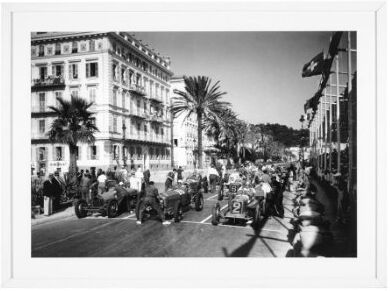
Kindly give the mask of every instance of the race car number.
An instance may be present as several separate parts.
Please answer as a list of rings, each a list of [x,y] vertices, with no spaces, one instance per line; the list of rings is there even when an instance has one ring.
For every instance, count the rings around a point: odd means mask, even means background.
[[[235,214],[240,213],[241,211],[241,203],[239,202],[234,202],[232,206],[232,213]]]

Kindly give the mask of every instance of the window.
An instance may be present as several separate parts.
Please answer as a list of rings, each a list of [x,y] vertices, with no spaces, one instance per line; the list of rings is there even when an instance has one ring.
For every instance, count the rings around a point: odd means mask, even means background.
[[[90,149],[90,160],[96,160],[97,158],[97,147],[95,145],[91,145],[89,151]]]
[[[89,100],[90,102],[94,102],[95,104],[96,100],[96,88],[95,86],[91,86],[89,87],[88,88]]]
[[[58,98],[61,98],[62,100],[62,92],[58,91],[56,93],[55,91],[56,105],[57,109],[59,106]]]
[[[113,130],[115,133],[118,132],[117,127],[117,117],[113,117]]]
[[[121,75],[122,83],[125,84],[126,83],[126,79],[125,72],[126,72],[125,68],[122,68],[121,71]]]
[[[39,93],[39,110],[40,112],[44,112],[45,111],[45,107],[46,103],[45,93],[41,92],[43,93]]]
[[[122,92],[122,108],[126,108],[126,103],[125,92]]]
[[[113,91],[113,105],[116,106],[117,106],[117,91],[115,88]]]
[[[56,43],[55,46],[55,55],[60,55],[61,53],[61,44],[60,43]]]
[[[62,161],[64,157],[63,156],[63,148],[61,147],[55,147],[55,160],[60,161]]]
[[[57,65],[53,65],[52,68],[52,75],[56,77],[64,76],[63,75],[63,65],[59,64]]]
[[[114,145],[113,148],[113,158],[115,159],[119,158],[119,152],[118,154],[119,147],[116,145]]]
[[[45,120],[43,119],[41,120],[39,120],[39,133],[43,134],[44,132],[45,134]]]
[[[113,64],[112,67],[112,71],[113,79],[116,81],[118,81],[117,70],[117,64]]]
[[[73,42],[72,45],[72,53],[77,53],[78,51],[78,46],[77,42]]]
[[[162,137],[164,134],[164,130],[165,129],[161,128],[161,132],[160,130]]]
[[[69,65],[69,79],[73,80],[78,79],[78,64],[74,63]]]
[[[43,80],[47,78],[47,67],[43,66],[41,67],[39,67],[39,76],[41,80]]]
[[[174,139],[173,142],[174,142],[174,146],[176,146],[177,148],[178,144],[178,139]]]
[[[95,51],[95,40],[90,40],[89,43],[89,50],[91,51]]]
[[[39,147],[38,150],[38,159],[39,161],[43,161],[46,160],[46,148],[44,147]]]
[[[146,135],[148,133],[148,129],[146,124],[144,124],[144,131]]]
[[[96,62],[91,62],[86,64],[86,76],[87,78],[94,77],[98,77],[98,63]]]
[[[71,88],[70,93],[71,91],[71,96],[78,97],[79,95],[79,89],[77,88]]]
[[[40,57],[44,56],[44,45],[39,45],[39,55]]]

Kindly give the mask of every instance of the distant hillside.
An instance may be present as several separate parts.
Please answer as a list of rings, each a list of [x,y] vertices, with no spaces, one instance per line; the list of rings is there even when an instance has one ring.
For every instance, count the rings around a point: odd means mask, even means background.
[[[283,144],[287,147],[299,146],[301,142],[301,137],[304,137],[304,142],[307,146],[309,137],[309,133],[308,129],[298,130],[294,129],[291,127],[287,127],[286,125],[274,124],[266,123],[268,124],[260,124],[254,125],[261,130],[260,131],[273,137],[273,140],[279,142]]]

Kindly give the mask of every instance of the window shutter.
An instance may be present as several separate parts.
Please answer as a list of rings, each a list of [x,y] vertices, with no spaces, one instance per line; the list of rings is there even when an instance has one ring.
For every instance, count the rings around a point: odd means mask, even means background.
[[[65,66],[61,65],[61,75],[63,78],[64,74],[64,67]]]
[[[39,149],[41,148],[37,147],[36,148],[36,160],[38,163],[39,159]]]
[[[99,72],[98,68],[98,64],[96,61],[95,66],[95,77],[98,77],[98,70]]]
[[[48,159],[48,147],[44,147],[44,158],[46,162]]]
[[[90,65],[88,62],[86,65],[86,76],[87,78],[90,77]]]
[[[56,148],[54,145],[52,148],[52,160],[55,161],[56,161]]]
[[[75,64],[75,74],[77,77],[78,79],[78,64]]]
[[[72,70],[72,66],[70,63],[69,68],[69,79],[73,79],[72,76],[73,78]]]
[[[56,66],[52,65],[52,70],[51,75],[54,76],[56,75],[55,67]]]

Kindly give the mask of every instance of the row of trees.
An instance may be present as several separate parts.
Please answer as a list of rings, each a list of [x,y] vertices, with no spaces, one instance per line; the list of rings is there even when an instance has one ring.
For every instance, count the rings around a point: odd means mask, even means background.
[[[220,151],[220,156],[226,158],[232,158],[237,161],[241,159],[248,159],[250,160],[276,158],[292,158],[292,154],[287,147],[298,146],[306,143],[308,138],[308,134],[307,130],[294,130],[293,128],[277,124],[249,124],[238,118],[236,113],[232,109],[231,104],[222,100],[222,98],[227,92],[221,92],[218,81],[213,86],[209,77],[199,76],[197,77],[184,77],[185,86],[183,91],[175,90],[177,96],[173,98],[172,109],[173,116],[183,114],[187,117],[194,113],[197,117],[198,125],[198,165],[202,168],[202,132],[206,131],[207,135],[211,136],[217,141],[217,147]]]
[[[308,134],[277,124],[249,124],[238,118],[230,103],[222,99],[226,92],[221,92],[219,82],[212,84],[211,79],[204,76],[184,77],[184,91],[175,90],[171,110],[174,117],[184,113],[186,118],[193,114],[197,116],[198,128],[198,166],[202,167],[202,158],[203,146],[202,135],[203,131],[215,139],[221,156],[225,158],[231,158],[235,160],[246,159],[254,160],[260,158],[267,159],[273,157],[282,157],[290,154],[285,149],[290,146],[297,146]],[[94,122],[93,114],[89,109],[93,104],[73,95],[69,101],[58,97],[58,107],[50,107],[57,115],[48,134],[51,141],[68,145],[70,150],[69,176],[73,177],[76,172],[77,164],[76,156],[78,143],[94,143],[95,139],[94,135],[98,130]]]

